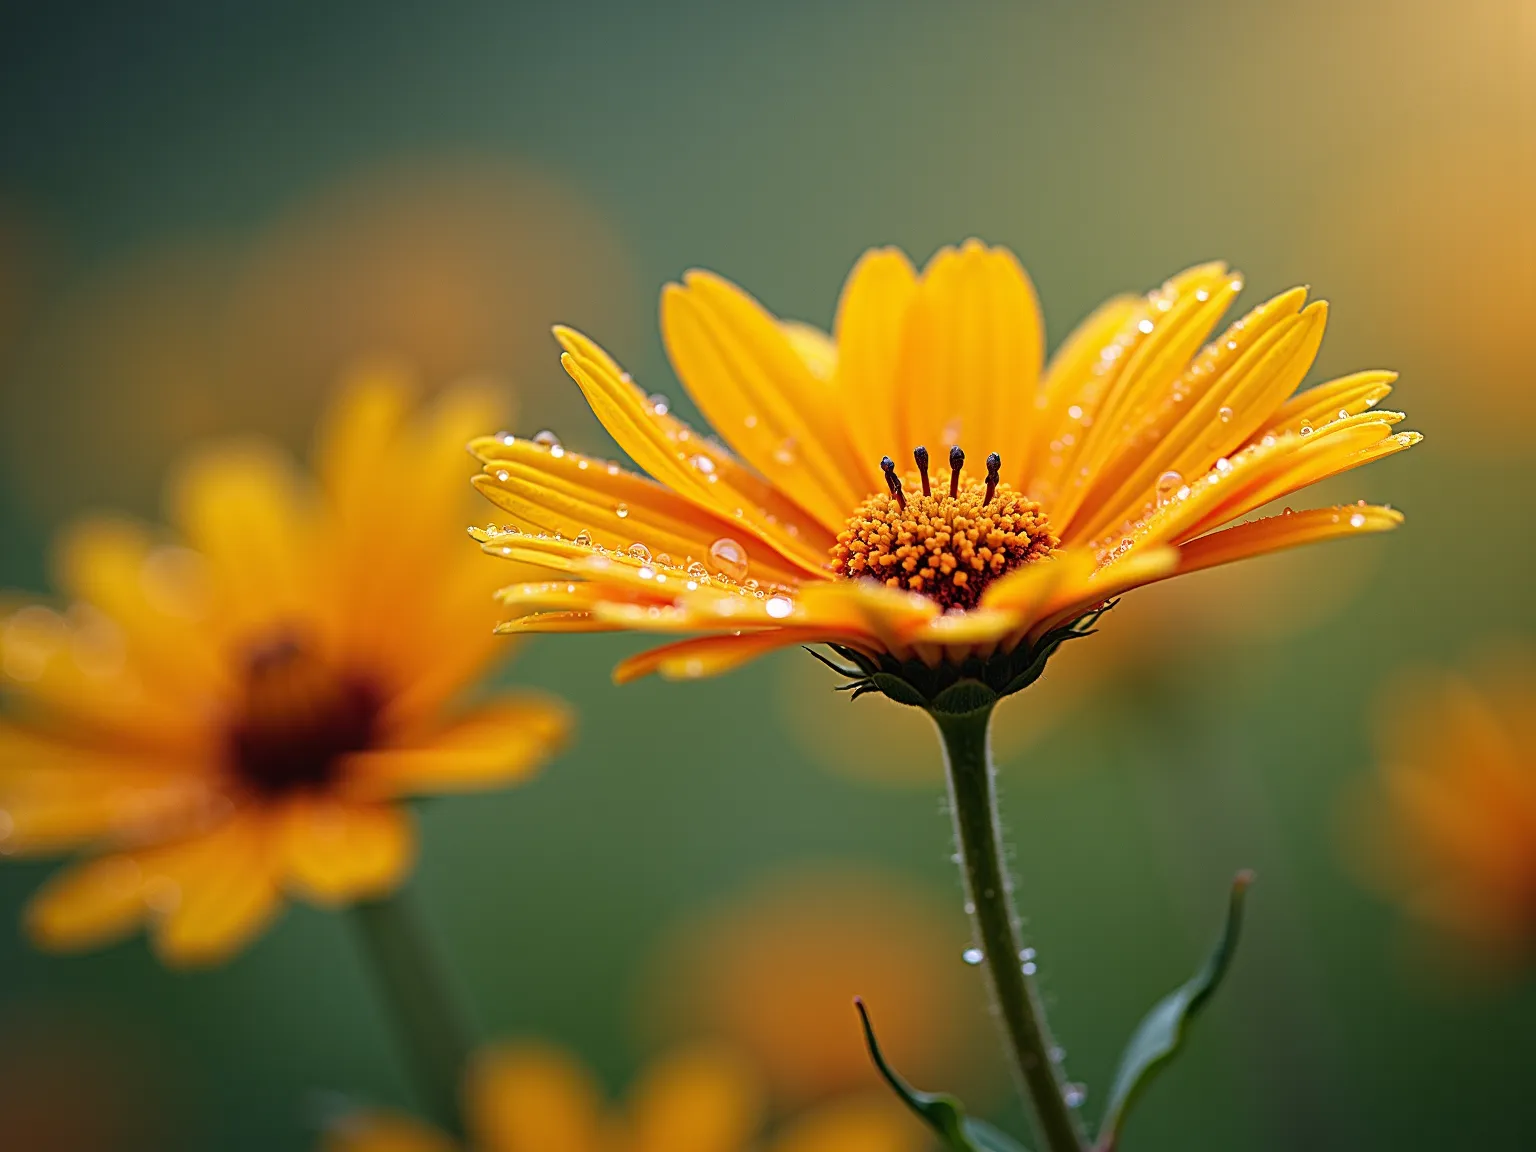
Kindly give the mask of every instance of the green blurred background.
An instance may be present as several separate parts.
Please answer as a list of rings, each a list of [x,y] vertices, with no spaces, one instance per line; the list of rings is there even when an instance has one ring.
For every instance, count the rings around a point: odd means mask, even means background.
[[[1029,924],[1068,1059],[1095,1116],[1120,1044],[1144,1008],[1189,972],[1213,935],[1229,874],[1250,865],[1261,877],[1233,979],[1129,1126],[1126,1149],[1518,1148],[1536,1143],[1523,1094],[1536,1061],[1536,983],[1520,970],[1478,980],[1354,879],[1347,852],[1358,819],[1342,798],[1371,771],[1382,686],[1402,665],[1460,665],[1483,647],[1531,636],[1533,452],[1523,427],[1536,412],[1527,334],[1536,306],[1536,14],[1524,0],[1141,4],[190,4],[7,4],[0,20],[0,586],[44,591],[49,536],[73,514],[104,506],[152,517],[168,463],[199,437],[250,428],[300,448],[332,381],[357,355],[398,353],[437,383],[488,373],[516,387],[523,433],[551,425],[573,448],[613,452],[559,368],[547,325],[563,319],[597,336],[647,385],[687,411],[653,325],[659,286],[694,264],[730,275],[780,313],[828,324],[842,278],[863,247],[896,242],[918,257],[973,233],[1016,250],[1039,286],[1052,345],[1100,299],[1218,256],[1247,273],[1247,301],[1304,282],[1335,306],[1316,378],[1378,365],[1402,371],[1397,397],[1425,446],[1351,477],[1331,495],[1390,501],[1410,517],[1400,533],[1253,567],[1088,640],[1115,654],[1009,704],[1004,795]],[[556,1039],[590,1061],[615,1093],[683,1023],[668,982],[686,981],[687,926],[723,907],[739,918],[784,875],[859,875],[912,901],[914,940],[892,940],[892,954],[937,947],[975,1018],[948,1041],[950,1080],[1001,1123],[1024,1127],[994,1074],[989,1024],[975,1003],[936,760],[905,746],[913,718],[881,700],[846,705],[807,655],[789,652],[716,683],[612,687],[607,672],[635,641],[581,636],[530,642],[505,673],[572,699],[582,716],[579,745],[527,788],[431,804],[415,890],[490,1034]],[[228,968],[187,976],[162,971],[137,939],[97,955],[50,961],[0,929],[0,1145],[22,1148],[301,1149],[339,1097],[406,1104],[410,1094],[344,919],[298,908]],[[0,919],[8,924],[49,865],[0,869]],[[784,931],[802,964],[841,945]]]

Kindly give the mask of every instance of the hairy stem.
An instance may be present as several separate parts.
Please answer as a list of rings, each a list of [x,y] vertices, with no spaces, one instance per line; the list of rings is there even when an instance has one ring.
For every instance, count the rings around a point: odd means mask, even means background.
[[[1011,879],[1007,870],[990,744],[991,705],[963,715],[932,712],[945,752],[947,780],[961,868],[975,938],[1004,1037],[1006,1051],[1016,1077],[1030,1105],[1043,1145],[1052,1152],[1081,1152],[1087,1142],[1077,1114],[1067,1102],[1065,1083],[1036,984],[1022,963],[1019,921],[1013,905]]]
[[[356,904],[352,916],[379,995],[389,1012],[424,1106],[433,1120],[455,1136],[464,1136],[459,1104],[460,1079],[472,1046],[472,1037],[453,996],[436,953],[406,894],[401,891],[382,899]]]

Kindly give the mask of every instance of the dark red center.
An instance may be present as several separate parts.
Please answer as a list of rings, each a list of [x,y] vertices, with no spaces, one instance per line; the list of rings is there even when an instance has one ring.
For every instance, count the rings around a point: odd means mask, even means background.
[[[380,702],[378,694],[366,680],[344,674],[321,659],[311,646],[288,634],[254,648],[247,659],[244,707],[228,729],[228,752],[237,779],[258,793],[274,796],[299,790],[322,788],[336,781],[344,755],[369,748],[375,738]]]

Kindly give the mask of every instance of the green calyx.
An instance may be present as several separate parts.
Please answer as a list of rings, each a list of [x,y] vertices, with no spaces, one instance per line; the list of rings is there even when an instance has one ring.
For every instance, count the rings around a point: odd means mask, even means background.
[[[839,664],[808,648],[811,654],[849,681],[838,688],[851,693],[852,699],[876,691],[902,704],[946,715],[964,715],[992,706],[1002,698],[1027,688],[1041,676],[1050,657],[1067,641],[1091,634],[1103,613],[1113,606],[1113,601],[1067,625],[1050,631],[1032,644],[1022,644],[984,659],[973,655],[957,663],[945,661],[933,668],[916,658],[900,660],[885,652],[876,657],[840,644],[827,645],[848,664]]]

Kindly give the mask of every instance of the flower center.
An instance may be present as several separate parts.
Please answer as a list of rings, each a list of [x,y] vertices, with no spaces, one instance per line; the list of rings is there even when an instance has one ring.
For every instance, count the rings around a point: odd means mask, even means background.
[[[985,483],[962,483],[964,452],[957,446],[950,450],[950,475],[946,490],[934,491],[929,475],[927,449],[920,447],[913,452],[918,472],[909,473],[905,485],[889,456],[881,460],[889,492],[869,497],[848,521],[832,551],[835,572],[848,578],[869,578],[931,597],[945,608],[975,608],[986,586],[1002,574],[1050,555],[1060,545],[1039,506],[999,480],[1000,458],[995,452],[987,458],[988,471]]]
[[[345,675],[322,661],[314,649],[292,635],[281,635],[253,649],[247,660],[244,707],[227,732],[229,760],[238,779],[259,794],[274,796],[302,789],[322,787],[336,780],[341,756],[368,748],[373,741],[380,702],[376,690],[363,680]]]

